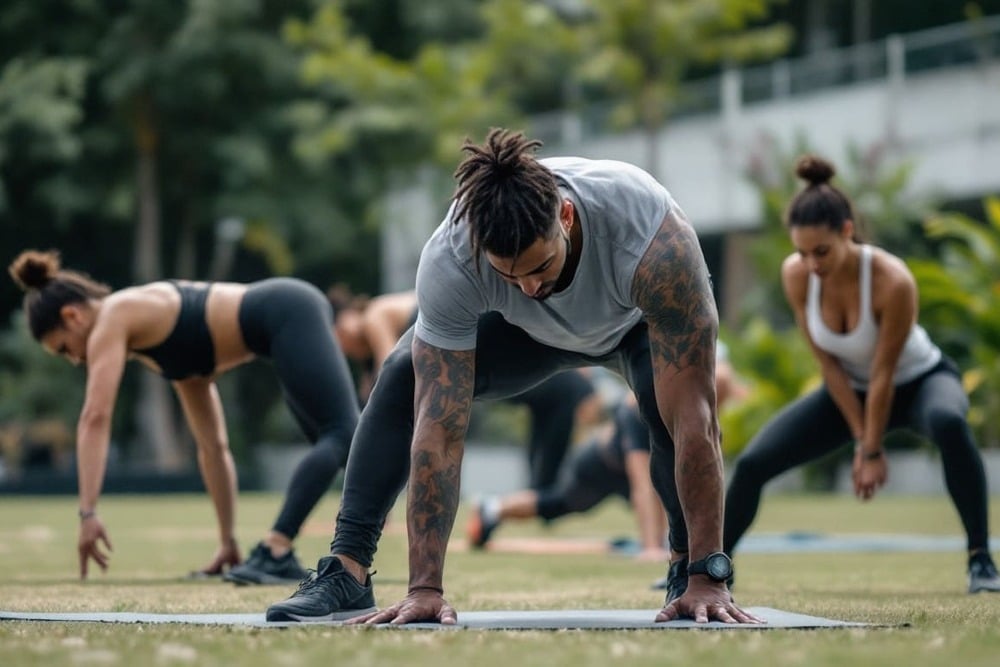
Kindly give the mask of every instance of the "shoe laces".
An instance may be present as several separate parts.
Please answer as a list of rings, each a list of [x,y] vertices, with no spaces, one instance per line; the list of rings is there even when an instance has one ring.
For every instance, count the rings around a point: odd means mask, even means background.
[[[346,587],[345,581],[348,580],[360,588],[365,588],[365,586],[357,583],[351,575],[345,570],[340,570],[324,576],[320,576],[316,570],[310,568],[307,575],[300,582],[295,595],[303,595],[315,590],[319,590],[326,594],[330,594],[336,590],[342,590]]]
[[[686,557],[671,563],[668,569],[666,584],[666,588],[668,593],[668,599],[679,598],[678,589],[682,587],[686,590],[686,583],[688,578],[687,571],[687,567],[688,561]]]
[[[321,579],[315,569],[311,568],[307,570],[307,574],[299,583],[296,595],[305,593],[313,589],[321,586]],[[326,579],[331,579],[334,577],[326,577]]]

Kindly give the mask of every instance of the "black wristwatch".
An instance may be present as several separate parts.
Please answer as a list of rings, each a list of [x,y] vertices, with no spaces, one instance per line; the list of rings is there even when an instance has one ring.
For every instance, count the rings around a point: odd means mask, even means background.
[[[733,567],[731,559],[724,552],[714,552],[699,560],[691,562],[688,566],[687,571],[689,575],[702,574],[706,575],[711,579],[717,582],[726,582],[733,574]]]

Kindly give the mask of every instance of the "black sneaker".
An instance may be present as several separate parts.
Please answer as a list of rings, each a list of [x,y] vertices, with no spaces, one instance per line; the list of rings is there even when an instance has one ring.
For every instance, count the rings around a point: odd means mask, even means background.
[[[671,562],[666,577],[656,584],[662,584],[662,588],[667,591],[665,604],[669,604],[683,595],[687,588],[688,584],[688,557],[684,555],[681,559]]]
[[[667,575],[653,582],[650,589],[657,590],[665,590],[669,591],[666,601],[668,603],[681,596],[686,591],[688,579],[687,570],[688,561],[687,557],[684,557],[676,563],[671,563]],[[728,590],[732,593],[734,586],[734,575],[730,575],[726,582]]]
[[[233,567],[223,576],[224,580],[239,585],[288,585],[298,583],[308,575],[308,571],[302,567],[292,550],[280,558],[275,558],[266,544],[260,541],[244,563]]]
[[[991,592],[1000,592],[1000,575],[989,553],[984,551],[970,556],[968,568],[968,592],[972,594],[984,591]]]
[[[344,620],[376,610],[371,577],[367,577],[364,585],[360,584],[343,566],[340,560],[332,555],[320,558],[316,570],[300,583],[298,590],[287,600],[273,604],[266,611],[267,622],[320,622]]]
[[[489,521],[485,518],[484,509],[484,505],[480,503],[474,507],[466,526],[466,536],[469,546],[474,549],[483,549],[488,543],[492,533],[499,525],[500,521]]]

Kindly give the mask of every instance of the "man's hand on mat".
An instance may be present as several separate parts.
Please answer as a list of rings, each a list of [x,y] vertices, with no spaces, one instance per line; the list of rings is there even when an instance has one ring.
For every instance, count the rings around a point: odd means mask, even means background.
[[[103,571],[107,570],[110,556],[109,552],[113,550],[110,540],[103,524],[95,514],[81,520],[78,541],[78,551],[81,579],[87,579],[89,560],[93,559]],[[108,552],[101,550],[99,542],[103,542]]]
[[[712,620],[728,623],[764,623],[764,620],[746,612],[736,606],[728,589],[723,585],[710,583],[699,576],[691,576],[687,589],[681,597],[666,605],[655,618],[655,622],[663,622],[692,617],[697,623],[706,623]]]
[[[204,567],[199,570],[198,573],[207,576],[223,574],[225,568],[239,565],[242,561],[240,550],[236,541],[232,539],[220,546],[210,562]]]
[[[445,625],[454,625],[457,621],[457,613],[447,602],[441,593],[434,590],[424,589],[412,590],[401,602],[382,610],[348,620],[349,624],[363,623],[370,624],[389,623],[399,625],[414,622],[438,622]]]

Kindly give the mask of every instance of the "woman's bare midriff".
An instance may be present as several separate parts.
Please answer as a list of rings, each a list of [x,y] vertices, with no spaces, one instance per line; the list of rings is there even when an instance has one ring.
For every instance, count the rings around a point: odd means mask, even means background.
[[[239,323],[239,310],[248,286],[238,283],[213,283],[206,304],[206,321],[215,346],[216,375],[220,374],[252,359],[254,355],[246,346]]]

